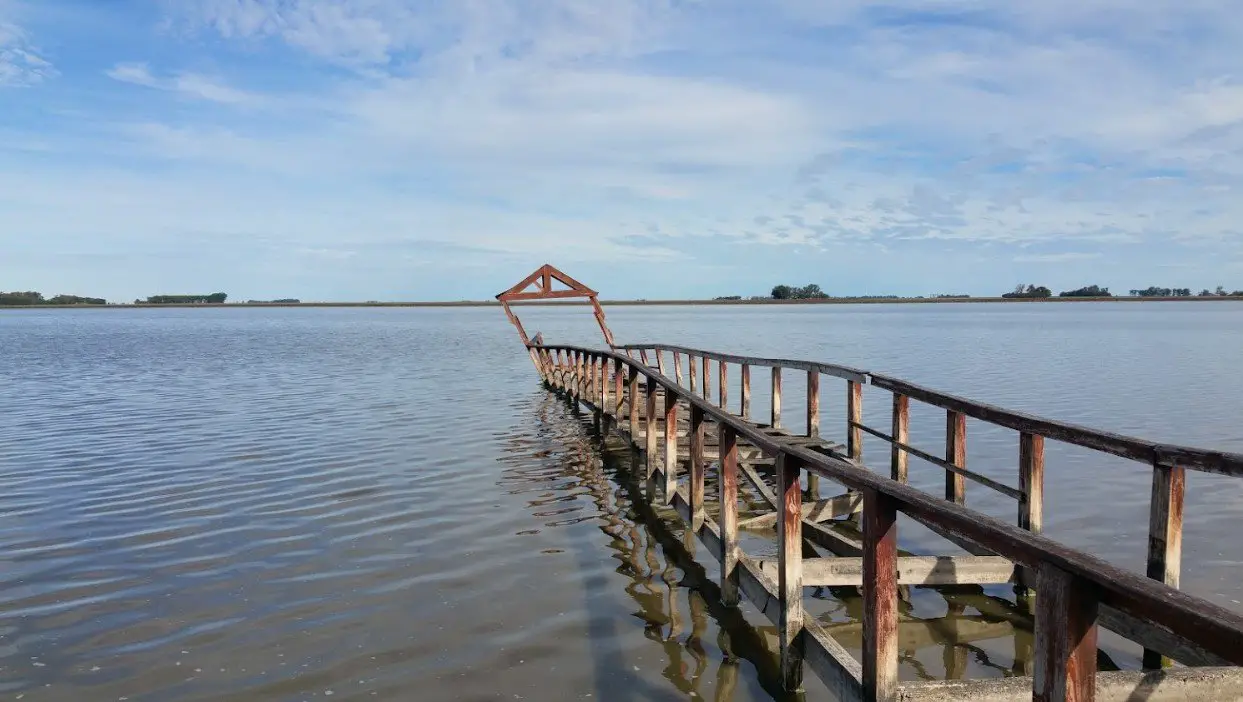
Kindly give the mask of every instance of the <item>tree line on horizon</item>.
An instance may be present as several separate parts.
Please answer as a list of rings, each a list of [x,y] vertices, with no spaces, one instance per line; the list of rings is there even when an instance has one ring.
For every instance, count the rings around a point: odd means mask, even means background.
[[[1002,294],[1003,299],[1039,299],[1052,297],[1053,293],[1049,287],[1029,284],[1018,284],[1013,291]],[[1193,297],[1191,288],[1166,288],[1153,286],[1143,289],[1133,289],[1128,292],[1131,297]],[[1095,285],[1091,285],[1058,293],[1058,297],[1068,298],[1079,297],[1114,297],[1108,288]],[[1218,285],[1215,291],[1203,290],[1195,297],[1236,297],[1243,296],[1243,290],[1227,292],[1224,286]]]
[[[42,293],[34,291],[22,291],[20,292],[0,292],[0,306],[80,305],[105,305],[109,303],[103,298],[87,297],[61,294],[47,299]],[[136,299],[133,304],[221,304],[227,300],[227,294],[222,292],[209,294],[195,295],[163,295],[149,296],[146,300]]]

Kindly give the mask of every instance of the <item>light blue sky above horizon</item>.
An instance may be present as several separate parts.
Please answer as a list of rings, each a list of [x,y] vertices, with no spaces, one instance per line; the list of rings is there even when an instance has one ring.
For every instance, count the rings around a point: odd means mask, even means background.
[[[1224,0],[907,1],[708,0],[0,0],[0,289],[99,295],[118,301],[159,293],[228,291],[232,298],[375,299],[478,299],[493,295],[548,261],[612,297],[687,297],[764,294],[776,283],[817,283],[832,294],[995,294],[1027,281],[1061,289],[1099,283],[1120,292],[1149,285],[1243,289],[1243,15]]]

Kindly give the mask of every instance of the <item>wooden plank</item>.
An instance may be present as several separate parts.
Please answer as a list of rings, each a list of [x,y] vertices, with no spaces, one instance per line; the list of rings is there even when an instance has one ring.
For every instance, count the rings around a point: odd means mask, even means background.
[[[802,512],[804,519],[814,522],[822,522],[852,515],[862,511],[862,497],[857,493],[849,493],[811,502],[805,502],[802,506]],[[766,528],[775,526],[777,513],[773,512],[745,520],[739,525],[744,528]]]
[[[698,407],[692,407],[690,413],[689,448],[690,481],[689,500],[691,508],[691,528],[697,533],[702,526],[706,515],[704,500],[705,496],[705,466],[704,455],[705,431],[704,414]]]
[[[783,454],[778,456],[777,467],[779,491],[778,496],[781,506],[778,528],[779,601],[780,605],[779,637],[781,674],[784,690],[793,691],[802,688],[803,652],[802,632],[804,617],[802,590],[802,531],[800,462]]]
[[[849,458],[855,461],[862,461],[862,434],[859,428],[862,422],[862,384],[858,382],[849,382],[847,388],[847,451]]]
[[[966,470],[966,415],[951,411],[947,411],[946,462],[957,468]],[[965,504],[965,477],[962,473],[955,471],[947,471],[945,485],[945,499],[960,505]]]
[[[834,699],[843,702],[861,702],[863,693],[862,686],[862,670],[858,661],[833,637],[828,634],[824,626],[810,615],[806,615],[804,626],[804,653],[806,663],[817,675],[829,690]]]
[[[773,366],[772,371],[771,412],[771,419],[770,424],[772,428],[780,428],[782,378],[781,374],[782,370],[780,366]]]
[[[657,468],[656,464],[658,447],[657,426],[658,422],[657,413],[657,386],[650,375],[647,380],[646,389],[645,443],[646,447],[646,477],[651,480]],[[651,499],[651,494],[647,497]]]
[[[737,503],[738,481],[737,436],[733,427],[725,424],[719,424],[719,488],[722,552],[720,581],[723,601],[728,605],[736,605],[738,601],[738,582],[736,573],[738,545],[738,524]]]
[[[621,422],[624,402],[625,400],[623,386],[622,364],[618,359],[613,359],[614,367],[613,371],[614,377],[614,390],[615,402],[614,417],[617,423]]]
[[[655,353],[657,364],[658,372],[662,375],[666,375],[665,369],[664,354],[660,349],[656,349]]]
[[[899,448],[905,453],[940,467],[948,472],[956,474],[1000,493],[1019,500],[1022,495],[1021,491],[1017,488],[1006,485],[974,472],[958,466],[951,462],[928,453],[907,443],[897,442],[889,435],[862,424],[859,429],[867,433],[890,443],[892,448]]]
[[[1034,702],[1094,702],[1097,665],[1097,594],[1092,586],[1050,563],[1042,563],[1039,570],[1035,632],[1035,659],[1032,698]]]
[[[806,406],[807,436],[817,438],[820,434],[820,420],[819,373],[815,371],[807,371],[807,399]]]
[[[1152,495],[1150,503],[1150,520],[1146,576],[1177,589],[1180,581],[1183,514],[1185,487],[1185,470],[1180,467],[1171,467],[1156,465],[1153,469]],[[1143,665],[1145,669],[1163,668],[1165,663],[1159,651],[1146,649],[1143,654]]]
[[[816,370],[821,373],[857,382],[866,382],[868,374],[862,370],[834,364],[793,359],[766,358],[716,352],[664,344],[659,344],[662,348],[679,351],[685,353],[691,353],[718,361],[768,367],[783,367],[798,370]],[[628,344],[614,347],[620,350],[651,348],[653,344]]]
[[[1018,509],[1018,526],[1034,533],[1041,533],[1043,520],[1044,462],[1044,437],[1027,433],[1020,433],[1020,491]],[[1024,589],[1024,596],[1035,587],[1035,577],[1026,569],[1020,569],[1019,580]]]
[[[891,458],[891,478],[902,483],[908,483],[908,455],[901,445],[909,443],[909,398],[903,395],[895,393],[893,394]]]
[[[922,586],[942,586],[1004,584],[1014,581],[1015,565],[1007,559],[996,556],[908,556],[897,558],[895,577],[899,585]],[[859,586],[863,584],[863,557],[831,557],[803,559],[803,586],[818,587]],[[775,576],[778,568],[772,560],[760,560],[763,571]]]
[[[629,415],[629,430],[632,442],[637,446],[638,432],[639,405],[638,384],[639,371],[635,366],[629,366],[628,391]]]
[[[673,353],[673,360],[675,372],[675,380],[680,386],[683,382],[683,373],[681,363],[681,354],[675,350]]]
[[[704,356],[702,366],[702,396],[705,400],[710,398],[711,394],[711,380],[710,376],[711,368],[711,360]]]
[[[1240,702],[1243,698],[1243,669],[1231,668],[1189,668],[1160,671],[1118,671],[1098,672],[1095,693],[1097,702],[1197,702],[1211,700],[1215,702]],[[903,702],[1023,702],[1032,699],[1031,677],[1012,677],[969,680],[906,681],[900,688],[899,699]]]
[[[746,364],[741,364],[741,401],[740,412],[743,419],[750,420],[751,385],[750,387],[750,365]]]
[[[724,409],[728,409],[728,364],[723,361],[718,363],[718,406]]]
[[[664,471],[665,475],[664,496],[667,504],[671,504],[677,487],[677,468],[678,456],[677,433],[677,398],[666,391],[665,400],[664,428],[665,458]]]
[[[875,490],[865,489],[863,493],[865,502],[863,517],[864,547],[862,562],[862,580],[864,607],[863,620],[862,680],[864,701],[891,702],[897,698],[898,680],[898,641],[897,532],[897,501]]]
[[[688,355],[688,365],[690,389],[693,394],[697,391],[698,381],[698,373],[696,355]]]

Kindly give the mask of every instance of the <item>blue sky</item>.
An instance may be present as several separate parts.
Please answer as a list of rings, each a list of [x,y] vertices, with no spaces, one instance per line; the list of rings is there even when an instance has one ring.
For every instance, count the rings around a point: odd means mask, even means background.
[[[680,0],[0,0],[0,289],[98,295],[121,301],[157,293],[228,291],[234,299],[294,296],[309,300],[489,298],[547,260],[611,297],[683,297],[766,293],[775,283],[817,283],[832,294],[998,293],[1026,281],[1063,289],[1094,283],[1120,291],[1146,286],[1243,288],[1243,13],[1226,0],[1046,0],[1040,1]]]

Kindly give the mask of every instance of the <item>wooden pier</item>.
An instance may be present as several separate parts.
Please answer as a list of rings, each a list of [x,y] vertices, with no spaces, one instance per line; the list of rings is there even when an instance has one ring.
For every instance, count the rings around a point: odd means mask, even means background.
[[[804,668],[810,668],[841,700],[1003,700],[1078,701],[1243,700],[1243,637],[1243,616],[1178,590],[1185,470],[1243,476],[1243,456],[1145,441],[1019,413],[931,390],[893,377],[826,363],[734,355],[661,344],[614,345],[594,292],[547,265],[500,297],[545,385],[593,412],[601,427],[627,440],[642,457],[649,501],[672,506],[720,565],[721,600],[731,606],[744,596],[776,626],[782,684],[791,691],[801,687]],[[1035,618],[1034,667],[1029,676],[992,679],[911,682],[899,680],[899,601],[908,587],[1013,584]],[[1042,536],[1045,439],[1123,457],[1144,465],[1153,474],[1146,574],[1133,573]],[[531,342],[507,302],[536,298],[589,297],[610,349]],[[966,467],[966,420],[970,418],[1018,432],[1017,488]],[[829,627],[804,612],[804,587],[858,586],[863,597],[863,625],[847,629]],[[1143,671],[1097,672],[1097,627],[1103,627],[1144,646]],[[943,458],[909,444],[910,401],[941,408],[947,420]],[[903,554],[898,550],[897,515],[913,519],[970,555],[952,556]],[[843,444],[820,435],[821,376],[844,383],[846,414]],[[1016,521],[1012,524],[964,507],[967,480],[1016,500]],[[793,433],[782,426],[782,382],[790,376],[806,382],[806,433]],[[883,430],[863,424],[862,401],[865,384],[891,394],[891,424]],[[934,495],[906,484],[910,456],[938,467],[945,473],[945,492]],[[876,473],[861,460],[864,433],[889,443],[888,470]],[[767,369],[771,403],[759,422],[751,408],[752,372]],[[743,550],[740,536],[768,535],[774,548]],[[842,493],[820,499],[820,480],[839,485]],[[730,399],[728,378],[737,371],[741,396]],[[842,644],[849,637],[862,652],[857,661]],[[557,279],[572,292],[552,289]]]

